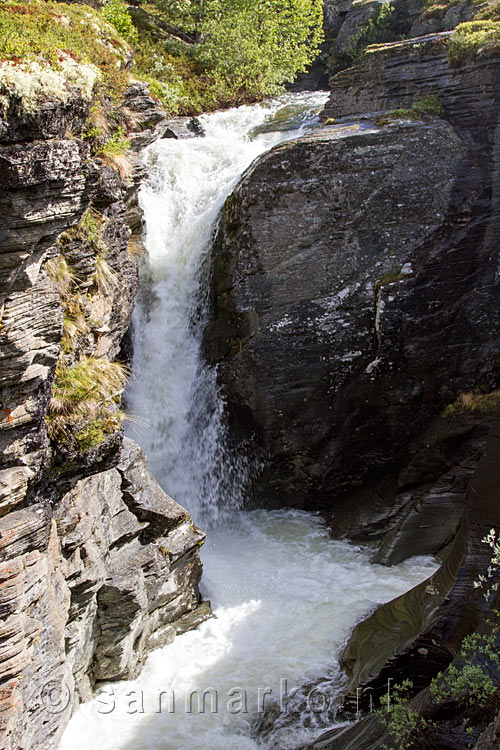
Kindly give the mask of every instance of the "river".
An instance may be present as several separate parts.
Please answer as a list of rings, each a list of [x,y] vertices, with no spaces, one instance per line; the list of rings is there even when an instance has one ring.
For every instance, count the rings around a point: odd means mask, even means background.
[[[208,253],[220,208],[246,168],[267,149],[314,126],[315,115],[326,99],[325,93],[301,93],[270,102],[201,116],[205,138],[164,139],[150,146],[145,155],[149,176],[140,198],[146,219],[149,267],[144,270],[134,320],[134,376],[126,400],[137,423],[128,430],[147,452],[152,471],[164,489],[190,511],[196,523],[209,530],[203,553],[204,573],[201,586],[203,595],[211,600],[216,618],[177,638],[173,644],[151,654],[138,680],[104,685],[98,697],[77,709],[62,739],[60,750],[244,750],[295,748],[313,738],[331,721],[331,714],[302,703],[291,722],[293,687],[307,683],[342,684],[336,657],[354,624],[379,603],[392,599],[433,573],[437,564],[430,558],[417,558],[391,568],[369,564],[369,550],[330,539],[319,515],[286,509],[280,511],[244,510],[245,487],[253,465],[248,456],[230,449],[224,421],[224,402],[217,385],[215,370],[203,362],[202,337],[207,318]],[[263,723],[258,720],[274,705],[273,719]],[[255,727],[265,725],[269,730],[260,735]],[[200,697],[206,691],[205,711]]]

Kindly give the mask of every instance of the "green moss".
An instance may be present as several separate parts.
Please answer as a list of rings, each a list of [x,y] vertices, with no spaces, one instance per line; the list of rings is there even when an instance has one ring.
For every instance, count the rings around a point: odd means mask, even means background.
[[[476,393],[472,392],[460,394],[454,402],[446,407],[442,416],[449,417],[459,414],[481,412],[493,411],[500,408],[500,389],[489,393]]]
[[[383,277],[376,281],[374,285],[374,295],[376,299],[381,289],[389,284],[408,278],[404,275],[397,271],[386,274],[384,277]]]
[[[103,217],[98,211],[93,208],[88,208],[78,223],[60,235],[58,239],[58,245],[62,255],[67,251],[67,247],[75,242],[80,242],[90,246],[90,248],[96,255],[100,253],[107,253],[107,249],[103,240],[105,223]]]
[[[447,51],[448,60],[452,66],[458,66],[478,56],[488,56],[500,52],[500,21],[488,20],[478,20],[461,24],[455,29],[448,42]]]
[[[439,18],[443,17],[450,8],[462,2],[462,0],[426,0],[423,10],[422,15],[426,18],[438,17]]]
[[[74,437],[79,453],[86,453],[98,447],[112,434],[120,427],[121,420],[118,413],[113,415],[109,415],[106,419],[97,419],[92,421],[82,429],[74,432]]]
[[[57,367],[47,414],[47,425],[49,437],[56,442],[75,442],[80,451],[87,450],[102,443],[106,436],[118,429],[123,416],[117,408],[117,402],[125,386],[128,374],[128,369],[119,363],[111,362],[105,357],[100,358],[85,356],[70,367],[61,362]]]
[[[402,108],[390,111],[378,116],[375,122],[378,127],[382,126],[394,121],[402,119],[422,120],[429,116],[435,116],[442,117],[444,113],[444,109],[438,97],[434,95],[428,95],[415,101],[409,109]]]

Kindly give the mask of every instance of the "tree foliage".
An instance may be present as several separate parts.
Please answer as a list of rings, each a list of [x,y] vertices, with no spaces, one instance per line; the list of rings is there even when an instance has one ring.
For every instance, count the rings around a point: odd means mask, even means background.
[[[158,7],[171,22],[193,35],[197,42],[195,53],[196,59],[216,82],[231,95],[242,90],[252,97],[273,92],[277,86],[291,80],[309,64],[317,55],[322,38],[322,0],[190,0],[157,0]]]

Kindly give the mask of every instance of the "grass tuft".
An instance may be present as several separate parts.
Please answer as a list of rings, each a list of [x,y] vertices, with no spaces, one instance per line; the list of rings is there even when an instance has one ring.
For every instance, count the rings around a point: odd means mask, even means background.
[[[122,417],[118,407],[118,403],[125,386],[129,373],[128,368],[118,362],[111,362],[106,358],[85,356],[72,366],[66,366],[60,363],[57,368],[47,415],[47,425],[49,437],[54,440],[64,442],[74,439],[79,447],[91,444],[93,448],[119,427]]]

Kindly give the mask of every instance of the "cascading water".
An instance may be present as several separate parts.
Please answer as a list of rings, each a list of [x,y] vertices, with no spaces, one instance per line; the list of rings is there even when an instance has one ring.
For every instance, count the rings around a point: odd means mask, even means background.
[[[160,141],[147,150],[150,178],[142,193],[150,267],[143,275],[140,299],[134,322],[134,381],[128,393],[129,409],[144,422],[134,435],[148,454],[152,470],[166,491],[189,509],[196,522],[212,526],[203,552],[204,572],[201,592],[210,599],[217,618],[177,638],[173,644],[151,654],[139,679],[105,686],[101,695],[78,709],[63,737],[61,750],[187,750],[243,750],[296,748],[313,737],[331,718],[331,714],[318,715],[302,705],[287,722],[291,706],[282,699],[296,685],[325,681],[340,685],[341,677],[335,657],[354,623],[378,603],[392,598],[433,573],[437,564],[430,558],[414,559],[391,569],[370,564],[368,551],[340,542],[331,542],[319,516],[293,510],[241,512],[245,464],[228,451],[223,419],[223,402],[218,392],[214,370],[204,364],[201,351],[206,283],[203,268],[219,209],[246,167],[261,153],[313,123],[313,113],[325,100],[324,94],[298,94],[274,102],[202,116],[205,138]],[[205,712],[197,699],[207,690]],[[273,704],[275,708],[263,722],[264,709]]]
[[[133,432],[148,456],[153,473],[167,492],[190,511],[197,522],[205,526],[213,524],[220,512],[241,507],[245,483],[244,459],[232,454],[229,461],[223,419],[223,402],[218,392],[214,369],[204,364],[201,347],[206,307],[206,255],[220,208],[246,167],[261,153],[280,141],[297,136],[297,131],[312,125],[315,113],[325,101],[327,95],[309,93],[263,105],[249,106],[201,117],[206,137],[180,140],[163,140],[153,146],[147,156],[151,176],[142,191],[141,200],[147,227],[147,243],[150,267],[143,284],[134,322],[134,378],[127,399],[131,412],[145,422],[146,426]],[[277,121],[278,131],[269,130],[264,124],[282,111]],[[255,137],[247,137],[253,129]]]

